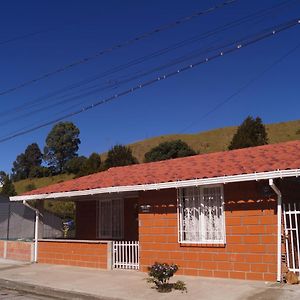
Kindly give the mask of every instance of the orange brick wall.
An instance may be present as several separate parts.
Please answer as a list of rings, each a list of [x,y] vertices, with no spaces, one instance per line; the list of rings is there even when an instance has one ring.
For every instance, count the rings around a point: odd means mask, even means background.
[[[107,262],[108,242],[95,243],[75,242],[44,241],[39,241],[38,256],[38,262],[42,263],[67,265],[85,267],[107,269]]]
[[[3,258],[4,256],[4,244],[5,242],[0,240],[0,258]]]
[[[262,197],[262,187],[264,183],[248,182],[246,183],[228,184],[224,186],[226,234],[226,245],[180,245],[177,240],[176,190],[147,191],[140,194],[139,204],[149,204],[153,207],[149,213],[139,213],[139,231],[141,250],[140,254],[142,271],[146,271],[148,266],[156,262],[166,262],[179,264],[180,274],[242,279],[276,281],[276,251],[277,231],[276,206],[275,195],[268,199]]]
[[[33,243],[29,242],[17,241],[0,241],[0,257],[3,258],[14,260],[31,262],[33,258]],[[5,249],[5,243],[6,245],[6,252]]]

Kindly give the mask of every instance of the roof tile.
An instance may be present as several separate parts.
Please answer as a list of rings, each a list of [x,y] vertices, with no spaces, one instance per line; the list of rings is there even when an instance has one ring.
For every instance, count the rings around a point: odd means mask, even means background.
[[[210,178],[214,177],[254,173],[255,172],[264,172],[278,170],[295,169],[300,168],[300,141],[293,141],[289,142],[249,148],[206,154],[202,154],[189,157],[173,159],[164,161],[140,164],[128,166],[112,168],[106,171],[59,183],[28,192],[23,195],[46,194],[60,192],[77,191],[90,189],[155,183],[176,181],[194,179]]]

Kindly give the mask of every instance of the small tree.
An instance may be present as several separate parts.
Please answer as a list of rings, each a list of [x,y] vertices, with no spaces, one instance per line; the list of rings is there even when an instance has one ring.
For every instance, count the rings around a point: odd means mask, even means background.
[[[175,140],[173,141],[169,141],[161,143],[157,146],[153,148],[148,152],[145,154],[145,158],[144,161],[147,162],[159,161],[181,157],[191,156],[196,154],[196,152],[186,143],[181,140]]]
[[[75,157],[67,161],[65,165],[65,171],[71,174],[78,174],[82,168],[85,163],[87,159],[85,156],[78,156],[80,157]]]
[[[107,157],[104,163],[105,170],[112,167],[130,165],[138,163],[137,159],[133,156],[132,151],[130,148],[119,144],[120,145],[115,145],[113,148],[108,151]]]
[[[77,156],[77,152],[79,148],[80,141],[79,136],[80,130],[71,122],[60,122],[54,126],[48,135],[46,139],[46,145],[44,149],[44,156],[49,165],[54,171],[59,173],[63,172],[67,161]]]
[[[13,178],[15,181],[28,178],[31,172],[33,174],[32,170],[41,166],[42,160],[42,154],[39,147],[36,143],[32,143],[31,145],[27,146],[24,153],[19,154],[16,159],[13,163],[13,167],[12,170],[13,174]]]
[[[7,176],[5,172],[4,171],[0,171],[0,187],[2,187],[4,183],[5,177]]]
[[[251,147],[268,144],[268,138],[265,126],[262,122],[261,118],[258,117],[255,119],[249,115],[238,128],[236,133],[235,133],[229,146],[229,150],[244,148]]]
[[[100,171],[101,169],[101,159],[100,155],[96,153],[92,153],[84,162],[79,171],[79,172],[76,177],[79,177],[95,173]]]
[[[17,194],[15,190],[15,188],[12,181],[11,180],[7,174],[4,179],[3,185],[2,187],[1,194],[9,197],[11,196],[15,196]]]

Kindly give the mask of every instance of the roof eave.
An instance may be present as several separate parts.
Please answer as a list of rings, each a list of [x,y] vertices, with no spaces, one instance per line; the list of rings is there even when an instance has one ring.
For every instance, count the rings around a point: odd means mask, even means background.
[[[247,174],[243,174],[208,178],[187,180],[177,181],[158,183],[123,186],[100,188],[84,190],[52,193],[43,194],[23,195],[10,197],[10,201],[21,201],[40,200],[78,197],[83,196],[102,194],[120,193],[124,192],[139,191],[146,191],[164,189],[186,187],[191,186],[195,186],[219,184],[223,184],[237,182],[254,181],[271,179],[280,178],[292,177],[296,177],[300,176],[300,169],[291,169],[289,170],[280,170]]]

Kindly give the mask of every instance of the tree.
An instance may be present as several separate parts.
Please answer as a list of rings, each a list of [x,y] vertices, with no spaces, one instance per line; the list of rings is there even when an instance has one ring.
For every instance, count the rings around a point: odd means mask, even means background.
[[[32,167],[29,174],[29,178],[38,178],[47,177],[51,175],[51,170],[50,172],[49,168],[42,166],[35,166],[33,167]]]
[[[235,133],[229,146],[229,150],[244,148],[251,147],[268,144],[268,138],[265,126],[262,122],[262,119],[258,117],[254,118],[250,116],[248,116],[238,128],[236,133]]]
[[[84,162],[81,168],[76,177],[79,177],[95,173],[100,171],[101,169],[101,159],[100,155],[96,153],[92,153]]]
[[[5,179],[7,175],[6,174],[4,171],[0,171],[0,188],[3,186],[4,182]]]
[[[123,145],[117,144],[119,145],[116,145],[108,151],[107,157],[104,163],[104,168],[107,169],[113,167],[130,165],[138,163],[137,159],[133,156],[132,151],[130,148]]]
[[[12,181],[7,174],[4,179],[3,185],[1,191],[0,195],[1,194],[9,197],[11,196],[15,196],[16,194],[15,188]]]
[[[24,153],[19,154],[16,159],[13,163],[13,178],[15,181],[23,179],[30,177],[30,173],[34,173],[32,171],[33,169],[41,167],[42,159],[43,157],[39,147],[36,143],[32,143],[31,145],[27,146]]]
[[[75,157],[66,162],[65,167],[65,171],[71,174],[78,174],[82,168],[84,164],[87,159],[85,156],[78,156],[80,157]]]
[[[182,157],[191,156],[196,154],[196,152],[186,143],[181,140],[176,140],[172,141],[168,141],[160,143],[159,145],[153,148],[145,154],[144,162],[148,162],[158,161]]]
[[[50,167],[56,172],[61,173],[63,172],[66,164],[69,160],[77,156],[77,152],[79,148],[80,141],[79,136],[80,132],[78,128],[71,122],[60,122],[54,126],[48,135],[46,139],[46,145],[44,149],[44,155],[45,159]]]

